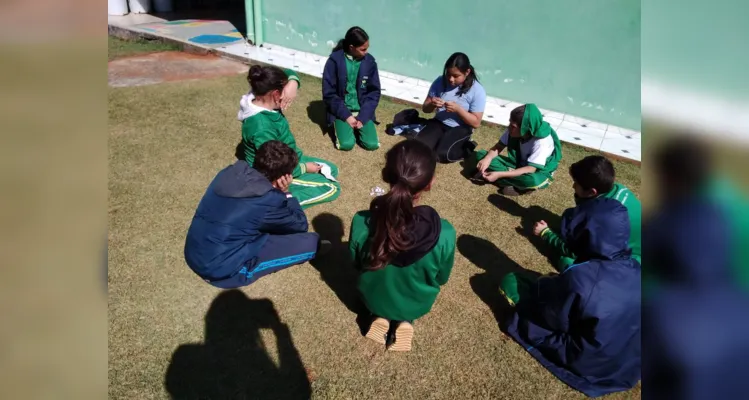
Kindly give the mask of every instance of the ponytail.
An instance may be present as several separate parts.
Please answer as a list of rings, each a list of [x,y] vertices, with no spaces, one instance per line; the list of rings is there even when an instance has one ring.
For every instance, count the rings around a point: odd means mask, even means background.
[[[340,50],[342,50],[347,53],[348,53],[350,46],[357,47],[361,46],[369,40],[368,34],[361,28],[357,26],[352,27],[346,32],[345,37],[339,40],[333,50],[333,52]]]
[[[413,244],[413,238],[408,229],[415,216],[414,204],[414,197],[426,189],[433,179],[436,167],[436,156],[430,147],[418,141],[404,141],[397,144],[386,153],[386,164],[382,171],[383,180],[392,186],[386,195],[374,198],[370,205],[371,221],[375,232],[370,243],[369,262],[365,269],[372,271],[381,269],[388,265],[397,254],[408,250]]]
[[[412,240],[406,229],[408,225],[414,218],[413,196],[407,187],[401,183],[397,183],[388,193],[373,200],[370,206],[372,217],[375,222],[375,234],[372,240],[370,253],[371,259],[367,270],[378,270],[383,268],[391,261],[395,254],[408,250]]]

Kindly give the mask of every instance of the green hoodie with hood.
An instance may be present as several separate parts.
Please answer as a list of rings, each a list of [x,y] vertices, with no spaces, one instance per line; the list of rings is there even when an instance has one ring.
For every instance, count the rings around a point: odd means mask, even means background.
[[[554,143],[554,152],[547,159],[545,165],[541,165],[530,163],[528,165],[535,167],[537,171],[546,174],[551,178],[551,173],[556,170],[562,157],[562,152],[561,143],[556,133],[549,123],[543,120],[543,116],[535,104],[530,103],[525,105],[525,109],[520,129],[521,137],[517,138],[509,137],[507,146],[508,152],[507,158],[514,163],[515,168],[523,167],[520,157],[520,146],[522,142],[536,138],[542,139],[551,136]]]
[[[371,240],[374,235],[374,222],[370,211],[362,211],[356,214],[352,220],[349,243],[352,258],[357,269],[362,271],[358,283],[358,288],[365,305],[372,314],[393,321],[412,321],[428,313],[431,309],[440,291],[440,287],[447,282],[453,266],[456,243],[456,231],[449,222],[441,218],[435,210],[428,206],[419,206],[414,208],[415,214],[407,229],[412,235],[412,245],[410,249],[395,255],[388,265],[378,270],[369,270]]]

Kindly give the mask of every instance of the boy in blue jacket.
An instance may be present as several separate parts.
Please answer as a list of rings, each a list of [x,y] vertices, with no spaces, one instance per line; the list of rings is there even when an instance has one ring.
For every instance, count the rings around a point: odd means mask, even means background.
[[[573,388],[591,397],[629,389],[636,385],[641,376],[641,331],[640,264],[632,258],[628,243],[630,232],[629,216],[626,207],[615,199],[601,197],[584,202],[562,214],[561,235],[576,257],[575,262],[561,273],[534,280],[523,275],[510,274],[503,279],[500,290],[515,307],[505,326],[506,333],[514,339],[555,376]]]
[[[221,288],[235,288],[251,284],[263,276],[315,258],[321,243],[316,233],[308,233],[308,221],[298,201],[287,192],[292,179],[291,173],[299,162],[295,151],[281,141],[268,141],[258,148],[252,168],[245,160],[240,160],[219,172],[211,183],[199,204],[187,234],[184,253],[187,264],[193,271],[211,285]]]
[[[379,75],[375,58],[368,53],[369,37],[361,27],[351,27],[333,51],[325,65],[323,76],[322,94],[327,111],[327,123],[335,127],[336,147],[340,150],[352,150],[356,142],[355,132],[359,132],[359,142],[365,150],[376,150],[380,146],[375,124],[375,113],[381,94]]]

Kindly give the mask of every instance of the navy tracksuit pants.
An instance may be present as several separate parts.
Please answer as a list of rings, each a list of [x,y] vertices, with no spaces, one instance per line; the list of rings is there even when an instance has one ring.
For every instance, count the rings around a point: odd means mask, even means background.
[[[263,276],[279,271],[286,268],[306,262],[314,258],[318,248],[319,236],[315,233],[298,233],[285,235],[270,235],[257,256],[253,261],[247,264],[253,267],[244,266],[234,275],[226,279],[208,282],[214,286],[226,289],[236,288],[249,285]]]

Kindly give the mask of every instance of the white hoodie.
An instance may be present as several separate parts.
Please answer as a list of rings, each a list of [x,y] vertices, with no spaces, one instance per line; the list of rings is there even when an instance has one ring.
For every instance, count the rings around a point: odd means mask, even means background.
[[[237,117],[240,122],[263,111],[278,112],[276,111],[267,109],[263,107],[258,106],[252,103],[255,97],[253,93],[251,92],[242,96],[240,102],[240,106]]]

